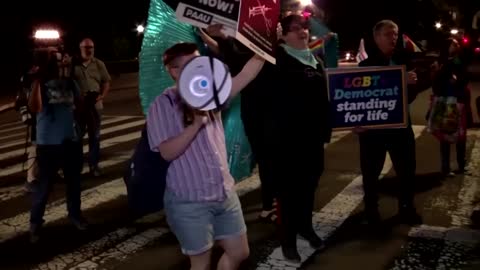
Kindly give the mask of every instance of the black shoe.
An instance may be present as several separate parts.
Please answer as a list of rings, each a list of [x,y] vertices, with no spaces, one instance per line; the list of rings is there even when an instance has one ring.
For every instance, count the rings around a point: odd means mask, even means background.
[[[365,212],[364,212],[366,223],[369,225],[376,226],[380,224],[381,222],[381,217],[379,212],[378,209],[365,209]]]
[[[324,248],[325,245],[323,240],[312,230],[310,232],[304,233],[300,233],[300,236],[307,240],[312,248],[318,250]]]
[[[295,246],[288,246],[282,245],[282,252],[285,259],[287,261],[294,264],[300,264],[301,262],[301,258]]]
[[[34,224],[30,224],[30,243],[35,244],[40,240],[40,233],[42,225]]]
[[[456,175],[456,173],[451,171],[443,171],[442,173],[442,177],[445,178],[454,178]]]
[[[399,219],[402,224],[405,224],[413,226],[414,225],[419,225],[423,223],[422,217],[417,213],[415,208],[413,207],[401,207],[398,214]]]
[[[460,175],[464,175],[469,176],[471,175],[469,171],[466,169],[458,169],[454,171],[455,174]]]
[[[88,222],[82,217],[78,217],[80,218],[70,218],[71,223],[80,231],[84,231],[88,229]]]
[[[102,172],[98,166],[96,167],[90,167],[90,174],[94,177],[98,177],[102,176]]]

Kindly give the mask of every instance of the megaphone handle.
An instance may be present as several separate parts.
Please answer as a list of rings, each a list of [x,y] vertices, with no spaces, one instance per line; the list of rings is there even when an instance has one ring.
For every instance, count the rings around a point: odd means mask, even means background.
[[[221,106],[216,85],[215,75],[214,70],[214,58],[211,56],[209,56],[210,63],[212,74],[212,87],[214,100],[217,109],[220,109]]]

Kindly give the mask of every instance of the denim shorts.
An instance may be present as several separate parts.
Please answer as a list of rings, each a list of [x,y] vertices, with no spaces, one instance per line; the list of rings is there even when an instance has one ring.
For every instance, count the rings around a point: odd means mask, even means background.
[[[240,202],[237,194],[234,190],[228,193],[227,197],[224,201],[216,202],[187,202],[177,197],[172,193],[167,190],[164,195],[165,209],[168,224],[180,243],[182,253],[188,256],[192,256],[201,254],[209,250],[213,247],[215,241],[239,236],[246,233],[246,227]]]

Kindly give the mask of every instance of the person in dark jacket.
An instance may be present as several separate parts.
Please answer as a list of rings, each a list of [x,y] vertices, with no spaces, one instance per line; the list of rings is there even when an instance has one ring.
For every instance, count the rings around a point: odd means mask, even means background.
[[[316,188],[324,169],[324,144],[330,141],[332,131],[330,121],[328,96],[325,69],[323,63],[312,54],[308,47],[309,37],[309,27],[308,22],[304,17],[297,15],[289,15],[281,20],[282,34],[282,43],[276,48],[276,65],[266,64],[257,78],[256,92],[264,103],[263,120],[263,137],[261,142],[265,144],[267,165],[273,169],[276,190],[280,207],[280,215],[282,231],[282,251],[285,258],[293,262],[300,262],[301,258],[297,251],[296,240],[298,234],[307,240],[313,248],[320,249],[323,245],[323,240],[317,236],[312,226],[312,214]]]
[[[312,247],[318,249],[323,247],[323,240],[315,233],[312,223],[312,214],[316,188],[324,169],[324,144],[330,141],[332,131],[330,122],[328,94],[324,64],[312,54],[308,47],[309,39],[309,23],[304,17],[297,15],[289,15],[281,20],[281,39],[276,50],[276,65],[266,63],[258,75],[242,92],[242,118],[248,135],[249,124],[253,126],[252,133],[259,145],[258,157],[262,189],[271,182],[274,195],[278,200],[280,209],[282,253],[287,261],[300,264],[301,258],[297,249],[297,234],[306,239]],[[228,56],[223,60],[234,67],[247,56],[235,49],[236,54],[225,53],[228,48],[222,49],[223,42],[219,42],[219,51]],[[268,178],[262,177],[262,166]]]
[[[459,43],[456,39],[450,38],[444,44],[439,56],[438,62],[434,65],[436,70],[434,75],[432,88],[434,96],[443,97],[453,96],[457,98],[457,102],[465,105],[465,109],[463,112],[465,119],[471,118],[471,113],[468,108],[470,103],[470,97],[468,89],[468,78],[466,68],[462,63],[459,57],[460,49]],[[454,176],[456,173],[461,174],[465,174],[466,158],[466,136],[462,136],[457,143],[456,147],[458,170],[454,172],[451,172],[450,165],[450,143],[446,142],[440,142],[441,164],[441,171],[444,176]],[[470,113],[470,117],[466,115]]]
[[[416,166],[415,141],[413,129],[412,129],[410,117],[407,128],[368,130],[358,129],[360,144],[360,157],[363,180],[365,212],[368,223],[374,225],[378,225],[380,221],[380,215],[378,209],[378,179],[383,167],[387,151],[392,159],[393,166],[401,182],[401,186],[399,192],[399,216],[404,223],[411,224],[418,224],[422,222],[414,207],[414,183]],[[373,30],[374,40],[377,47],[373,54],[369,55],[369,58],[359,64],[361,67],[370,66],[406,65],[407,70],[411,70],[408,55],[402,50],[397,50],[398,32],[398,26],[392,21],[388,20],[384,20],[377,23]],[[408,72],[408,100],[410,104],[416,97],[415,85],[417,80],[415,72]]]

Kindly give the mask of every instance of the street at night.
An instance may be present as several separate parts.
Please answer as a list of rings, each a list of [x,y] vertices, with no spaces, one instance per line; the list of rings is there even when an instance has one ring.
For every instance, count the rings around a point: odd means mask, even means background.
[[[2,9],[4,46],[0,90],[0,270],[356,270],[480,270],[480,0],[229,0],[45,1],[10,2],[11,8]]]
[[[396,201],[393,197],[397,189],[391,162],[387,161],[383,169],[381,184],[381,210],[385,231],[371,231],[361,222],[362,194],[357,136],[349,132],[336,132],[326,151],[326,172],[322,177],[316,194],[314,219],[316,232],[327,239],[327,248],[314,254],[312,249],[300,244],[302,258],[307,260],[302,269],[355,269],[360,266],[365,269],[478,269],[480,260],[478,247],[480,236],[470,218],[479,198],[480,132],[476,129],[470,130],[467,154],[471,175],[441,180],[439,172],[438,142],[426,131],[424,118],[430,93],[429,89],[419,95],[411,108],[415,134],[417,154],[416,203],[424,221],[423,225],[412,227],[395,224]],[[1,265],[3,269],[188,269],[188,260],[181,254],[177,241],[166,225],[163,213],[156,214],[133,221],[128,218],[125,186],[121,177],[144,122],[139,103],[135,73],[114,78],[110,97],[105,103],[105,114],[102,129],[102,158],[100,163],[106,176],[98,178],[86,177],[83,182],[82,205],[91,226],[86,232],[77,232],[67,221],[63,195],[64,185],[58,182],[47,206],[45,240],[32,247],[28,240],[28,218],[29,196],[24,190],[24,175],[20,158],[24,150],[25,126],[18,121],[18,115],[13,111],[2,113],[0,134],[2,145],[0,187],[0,242]],[[260,209],[259,176],[255,175],[237,184],[247,224],[251,255],[241,269],[296,269],[283,261],[275,235],[275,225],[260,223],[257,218]],[[480,95],[480,84],[474,82],[472,90],[474,96]]]

